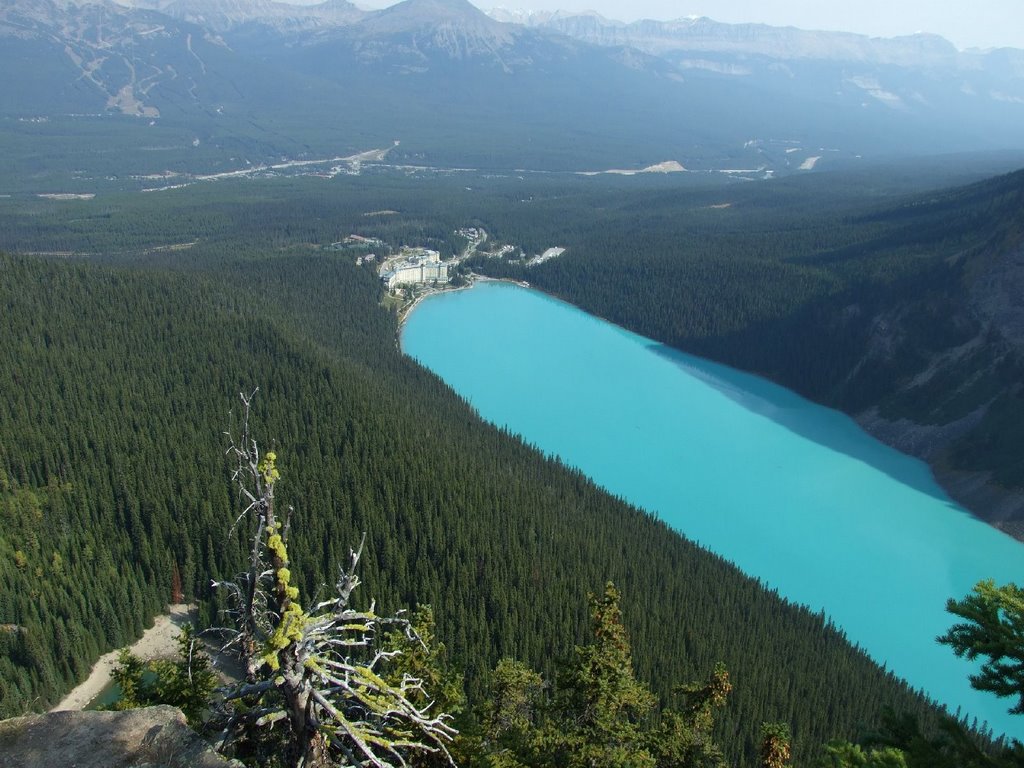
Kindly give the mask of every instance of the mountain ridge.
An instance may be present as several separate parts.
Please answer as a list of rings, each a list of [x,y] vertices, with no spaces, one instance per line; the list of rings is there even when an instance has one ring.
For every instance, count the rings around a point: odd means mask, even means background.
[[[870,157],[1024,147],[1024,51],[1006,50],[970,57],[938,38],[922,37],[884,41],[754,25],[726,25],[706,19],[622,24],[591,15],[550,14],[537,26],[496,21],[465,0],[408,0],[379,11],[361,11],[344,0],[299,7],[269,0],[143,0],[134,8],[103,0],[14,0],[0,11],[0,65],[16,75],[0,86],[0,116],[11,120],[85,114],[134,116],[173,129],[180,163],[144,172],[187,171],[188,154],[212,158],[213,170],[285,157],[340,156],[401,140],[396,156],[426,164],[495,169],[575,170],[642,167],[670,159],[694,170],[748,169],[755,176],[808,171]],[[153,145],[142,125],[124,126],[121,132],[129,147],[138,147],[134,167],[113,170],[134,175],[153,160],[142,148]],[[18,142],[25,129],[1,125]]]

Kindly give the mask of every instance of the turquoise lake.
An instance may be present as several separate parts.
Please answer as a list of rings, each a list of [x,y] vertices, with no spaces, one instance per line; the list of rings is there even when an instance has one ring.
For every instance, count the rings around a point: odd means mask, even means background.
[[[966,680],[973,667],[933,641],[952,624],[944,608],[947,597],[963,597],[980,578],[1021,582],[1024,545],[973,518],[937,487],[926,466],[875,441],[845,415],[816,405],[765,380],[669,349],[537,292],[504,283],[482,283],[472,289],[429,298],[411,314],[402,332],[402,349],[443,378],[489,421],[506,427],[544,451],[585,472],[603,487],[658,516],[684,535],[717,552],[790,599],[825,612],[872,657],[949,707],[986,721],[995,730],[1024,740],[1024,718],[1006,713],[1012,701],[973,691]]]

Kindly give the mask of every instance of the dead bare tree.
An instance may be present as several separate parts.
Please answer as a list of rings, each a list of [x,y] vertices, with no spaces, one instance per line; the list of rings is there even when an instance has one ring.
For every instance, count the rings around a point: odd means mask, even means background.
[[[274,488],[279,476],[274,451],[261,453],[249,430],[250,405],[255,392],[242,396],[243,418],[238,441],[229,433],[229,456],[237,463],[233,474],[245,506],[235,524],[253,527],[249,567],[233,581],[213,584],[228,591],[231,624],[223,650],[236,653],[244,663],[247,679],[225,691],[224,726],[220,740],[222,751],[297,768],[316,768],[339,765],[386,767],[406,766],[408,757],[417,753],[435,753],[454,766],[445,744],[455,735],[446,715],[431,713],[432,705],[415,706],[413,692],[424,692],[421,680],[405,675],[400,683],[388,683],[381,668],[399,651],[385,650],[377,640],[396,629],[418,642],[410,622],[402,616],[377,617],[372,603],[366,611],[352,608],[352,594],[360,584],[356,571],[364,544],[350,553],[349,567],[340,569],[335,596],[304,610],[292,580],[287,545],[291,509],[279,520],[274,507]]]

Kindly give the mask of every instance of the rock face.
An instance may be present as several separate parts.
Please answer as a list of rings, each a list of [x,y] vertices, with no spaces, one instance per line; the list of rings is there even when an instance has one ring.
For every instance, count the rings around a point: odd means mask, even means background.
[[[703,17],[664,21],[642,20],[627,24],[609,20],[593,14],[555,16],[537,25],[598,45],[628,45],[655,55],[678,51],[730,53],[746,56],[760,56],[781,60],[808,59],[920,67],[955,65],[958,53],[952,44],[939,36],[922,34],[893,38],[876,38],[850,33],[817,31],[757,24],[727,24]]]
[[[181,711],[172,706],[158,706],[121,712],[100,712],[96,711],[62,712],[25,716],[0,722],[0,768],[186,768],[241,768],[241,764],[221,757],[188,726]]]
[[[173,18],[193,23],[219,33],[231,32],[247,25],[266,28],[280,34],[294,34],[341,26],[355,22],[367,14],[346,0],[331,0],[313,5],[303,6],[269,0],[137,0],[133,6],[156,10]]]

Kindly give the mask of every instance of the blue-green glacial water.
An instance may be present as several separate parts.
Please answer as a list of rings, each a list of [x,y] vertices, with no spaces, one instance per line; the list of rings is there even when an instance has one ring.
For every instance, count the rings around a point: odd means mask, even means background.
[[[957,706],[999,731],[1024,740],[1024,718],[1007,715],[1009,701],[973,691],[966,678],[973,667],[933,641],[952,623],[944,608],[947,597],[962,597],[983,577],[1002,583],[1024,580],[1024,545],[969,516],[935,484],[926,466],[877,442],[843,414],[811,403],[767,381],[681,353],[607,323],[542,294],[506,284],[488,283],[427,299],[409,318],[402,334],[402,348],[448,382],[488,420],[520,434],[526,441],[580,469],[609,490],[644,508],[796,602],[824,611],[873,657],[956,712]]]

